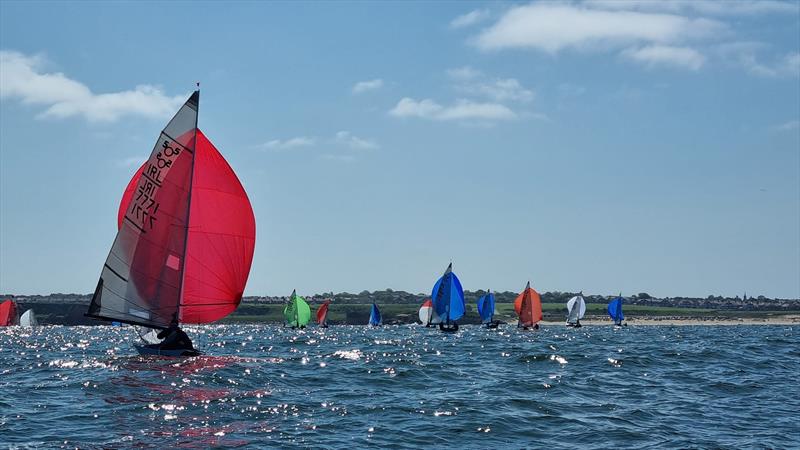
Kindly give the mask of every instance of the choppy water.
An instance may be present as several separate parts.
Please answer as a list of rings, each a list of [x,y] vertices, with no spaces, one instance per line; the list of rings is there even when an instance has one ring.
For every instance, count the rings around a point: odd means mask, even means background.
[[[346,326],[295,331],[272,326],[214,326],[188,329],[198,347],[212,355],[189,359],[149,359],[137,357],[131,345],[138,339],[132,329],[105,327],[0,328],[0,447],[162,448],[253,447],[361,448],[371,446],[410,448],[444,444],[454,448],[589,447],[800,447],[800,332],[788,326],[606,327],[587,327],[577,330],[550,326],[536,332],[520,332],[511,328],[497,332],[466,326],[455,336],[411,325],[374,328]]]

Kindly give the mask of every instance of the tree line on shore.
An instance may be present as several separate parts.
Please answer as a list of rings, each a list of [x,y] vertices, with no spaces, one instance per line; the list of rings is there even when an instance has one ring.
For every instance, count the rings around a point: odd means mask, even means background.
[[[762,296],[750,297],[746,296],[738,297],[709,296],[704,298],[692,297],[672,297],[658,298],[645,293],[625,296],[626,303],[632,305],[737,310],[753,311],[764,310],[784,311],[800,309],[800,299],[791,299],[769,298]],[[327,299],[340,304],[363,304],[367,303],[390,304],[420,304],[430,295],[423,293],[412,293],[400,290],[386,289],[371,292],[366,290],[356,294],[346,292],[336,293],[330,292],[305,296],[310,303],[321,303]],[[56,293],[47,295],[20,295],[6,294],[0,295],[0,300],[9,298],[28,303],[53,304],[89,304],[92,294],[66,294]],[[542,303],[564,303],[578,293],[554,291],[541,293]],[[287,302],[288,296],[245,296],[242,303],[263,303],[270,304]],[[583,293],[587,303],[606,303],[617,294],[604,295]],[[502,292],[494,292],[497,303],[512,303],[517,296],[517,292],[506,291]],[[465,300],[469,303],[473,303],[487,291],[481,290],[465,292]]]

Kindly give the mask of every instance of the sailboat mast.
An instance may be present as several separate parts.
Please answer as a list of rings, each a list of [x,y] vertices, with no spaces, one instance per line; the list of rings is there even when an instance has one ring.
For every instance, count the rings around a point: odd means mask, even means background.
[[[185,278],[188,248],[188,242],[191,213],[191,207],[193,180],[195,168],[197,145],[197,136],[199,115],[199,81],[196,85],[198,89],[195,91],[196,97],[196,108],[193,145],[189,181],[189,189],[187,199],[186,228],[185,232],[184,249],[182,257],[181,280],[178,299],[178,306],[175,314],[174,321],[178,322],[180,318],[180,310],[183,303],[183,299],[185,284]]]

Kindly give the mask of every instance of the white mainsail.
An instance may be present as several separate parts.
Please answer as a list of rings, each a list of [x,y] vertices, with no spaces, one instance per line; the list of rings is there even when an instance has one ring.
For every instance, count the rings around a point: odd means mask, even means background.
[[[586,306],[584,298],[580,295],[571,298],[567,303],[567,308],[568,314],[567,323],[575,323],[584,317],[586,310]]]
[[[20,318],[19,325],[25,327],[38,326],[38,322],[32,309],[28,309]]]

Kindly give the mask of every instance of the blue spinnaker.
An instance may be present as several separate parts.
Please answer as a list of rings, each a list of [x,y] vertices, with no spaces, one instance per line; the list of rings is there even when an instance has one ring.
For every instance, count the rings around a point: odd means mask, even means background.
[[[623,299],[620,295],[609,302],[608,307],[608,313],[611,318],[617,323],[621,323],[624,319],[622,308]]]
[[[492,322],[495,309],[495,298],[493,293],[489,292],[487,294],[479,298],[477,305],[478,311],[483,323],[488,323]]]
[[[452,271],[452,262],[448,267],[443,276],[439,278],[433,289],[431,297],[436,314],[441,318],[444,323],[450,323],[462,318],[465,312],[465,305],[463,289],[460,282],[456,276]]]
[[[371,308],[371,312],[369,321],[369,325],[376,326],[381,325],[382,319],[381,314],[376,304],[373,303]]]

